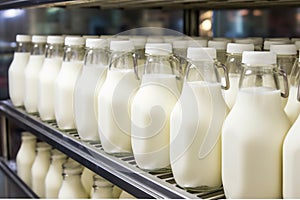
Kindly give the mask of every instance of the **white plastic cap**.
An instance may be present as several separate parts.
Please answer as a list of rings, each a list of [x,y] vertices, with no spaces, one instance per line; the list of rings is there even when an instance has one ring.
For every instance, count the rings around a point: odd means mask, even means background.
[[[32,42],[35,43],[46,43],[47,41],[47,36],[35,35],[33,35],[32,38]]]
[[[151,55],[170,55],[172,52],[172,45],[169,43],[146,43],[145,49],[145,53]]]
[[[159,37],[148,37],[147,39],[147,43],[163,43],[164,42],[163,38]]]
[[[255,43],[253,39],[248,38],[245,38],[241,39],[235,39],[234,42],[240,44],[254,44]]]
[[[47,43],[54,44],[63,44],[64,42],[64,37],[62,36],[48,36],[47,39]]]
[[[276,54],[273,52],[254,51],[253,51],[244,51],[242,54],[242,63],[252,65],[272,65],[277,63]]]
[[[282,44],[280,45],[271,45],[270,47],[270,51],[276,53],[278,55],[295,55],[297,54],[297,50],[296,45],[292,44]]]
[[[270,50],[270,46],[276,44],[284,44],[287,42],[283,41],[272,41],[266,40],[268,41],[264,41],[264,50]]]
[[[118,40],[116,41],[111,41],[110,44],[110,50],[113,51],[126,52],[133,51],[135,49],[134,46],[133,42],[128,40]]]
[[[99,36],[95,35],[84,35],[81,37],[85,39],[92,38],[99,38]]]
[[[31,42],[31,36],[29,35],[20,35],[20,34],[16,36],[16,41],[19,42]]]
[[[208,43],[208,41],[204,39],[199,39],[195,40],[190,40],[188,46],[191,47],[207,47]]]
[[[291,42],[295,43],[296,41],[300,41],[300,38],[291,38]]]
[[[167,35],[169,36],[164,36],[163,39],[165,43],[172,43],[173,41],[177,41],[182,39],[182,36],[177,36]]]
[[[86,47],[91,48],[104,48],[108,47],[107,41],[105,39],[95,38],[87,38],[86,41]]]
[[[261,37],[248,37],[248,39],[252,39],[253,40],[255,45],[262,45],[263,41],[263,38]]]
[[[215,48],[211,48],[195,47],[189,47],[187,50],[187,58],[193,60],[211,60],[216,59],[216,50]]]
[[[65,39],[65,45],[71,46],[72,45],[84,45],[85,43],[85,39],[81,37],[73,36],[67,36]]]
[[[174,41],[172,42],[173,48],[174,49],[186,49],[188,46],[189,41],[185,40],[177,40],[179,41]]]
[[[218,50],[225,50],[228,42],[226,41],[217,41],[211,40],[209,41],[208,42],[208,47],[212,47]]]
[[[295,41],[295,45],[297,50],[299,50],[300,48],[300,41]]]
[[[279,41],[290,42],[290,39],[287,37],[276,37],[272,38],[265,38],[265,40],[272,41]]]
[[[211,40],[216,41],[224,41],[228,43],[233,41],[231,40],[233,39],[223,37],[216,37]]]
[[[136,36],[129,39],[129,40],[133,42],[134,46],[134,47],[138,49],[139,48],[141,49],[145,47],[146,41],[146,37],[142,36]]]
[[[254,51],[254,44],[244,44],[232,43],[228,43],[227,46],[227,53],[243,54],[241,53],[244,51]]]

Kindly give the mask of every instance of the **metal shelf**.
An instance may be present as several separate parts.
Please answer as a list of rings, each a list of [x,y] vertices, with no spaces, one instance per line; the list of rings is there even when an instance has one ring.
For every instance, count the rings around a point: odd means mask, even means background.
[[[0,114],[2,123],[1,126],[4,126],[5,122],[4,118],[9,121],[16,123],[19,127],[29,131],[36,135],[36,136],[74,159],[111,182],[117,185],[138,198],[194,198],[220,199],[225,197],[222,188],[207,192],[194,192],[185,190],[176,185],[175,181],[171,172],[157,173],[153,173],[145,172],[138,168],[132,155],[126,156],[113,156],[105,153],[100,143],[90,143],[81,141],[76,131],[59,131],[55,122],[49,123],[42,122],[37,115],[29,115],[21,108],[15,108],[8,99],[5,101],[0,101]]]
[[[0,9],[16,8],[33,7],[51,7],[55,6],[72,7],[97,7],[103,9],[109,9],[120,8],[124,9],[145,8],[165,8],[188,9],[217,9],[240,8],[266,8],[282,6],[300,6],[300,0],[146,0],[82,0],[2,0],[0,3]]]

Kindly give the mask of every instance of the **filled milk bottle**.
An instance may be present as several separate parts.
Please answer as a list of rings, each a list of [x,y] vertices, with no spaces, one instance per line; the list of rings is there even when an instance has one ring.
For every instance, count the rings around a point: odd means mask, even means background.
[[[300,113],[300,104],[299,99],[300,101],[300,97],[298,94],[298,87],[300,79],[300,59],[299,59],[297,59],[293,67],[292,71],[290,75],[290,92],[287,103],[284,109],[292,124],[294,123]],[[299,53],[299,58],[300,58],[300,54]]]
[[[101,177],[98,175],[94,175],[93,178],[93,183],[94,181],[93,188],[93,189],[91,197],[93,199],[103,199],[116,198],[113,195],[113,189],[114,185],[105,179]]]
[[[226,198],[282,198],[282,145],[285,136],[290,127],[290,123],[288,118],[282,108],[281,103],[281,96],[286,98],[288,95],[288,81],[285,73],[279,70],[279,74],[284,76],[285,84],[285,92],[281,94],[278,78],[278,73],[276,69],[276,54],[269,52],[258,52],[244,51],[242,57],[242,65],[243,69],[241,74],[240,87],[235,104],[225,120],[222,129],[222,180]]]
[[[41,198],[45,198],[45,180],[50,164],[50,156],[51,146],[44,142],[38,142],[36,146],[36,156],[31,170],[32,178],[32,190]]]
[[[93,185],[93,177],[95,174],[94,172],[89,169],[85,167],[84,167],[81,177],[81,181],[84,188],[87,194],[90,196],[90,195],[92,191]]]
[[[220,138],[222,126],[228,110],[222,95],[221,88],[222,88],[216,65],[216,50],[213,48],[206,48],[188,47],[187,57],[189,61],[187,72],[185,77],[183,89],[180,97],[175,105],[170,118],[170,150],[171,166],[175,181],[179,186],[196,190],[204,190],[216,188],[221,186],[221,138]],[[228,79],[224,88],[229,88]],[[224,64],[225,75],[227,72]]]
[[[67,156],[61,152],[55,149],[54,148],[51,152],[51,163],[45,179],[45,197],[48,198],[56,198],[58,197],[58,193],[62,183],[62,164],[67,161]]]
[[[55,116],[59,129],[64,130],[68,130],[75,129],[74,108],[74,104],[73,100],[76,81],[79,75],[83,65],[84,53],[84,48],[85,40],[80,37],[74,37],[70,36],[65,38],[65,50],[62,65],[58,75],[55,82],[54,93],[55,98],[54,105]]]
[[[217,61],[218,61],[223,64],[225,64],[226,60],[226,50],[228,41],[226,40],[211,40],[209,41],[208,42],[208,47],[215,48],[217,52]]]
[[[293,67],[295,63],[297,56],[297,50],[295,45],[293,44],[274,44],[270,45],[270,51],[276,53],[277,57],[277,64],[278,68],[284,70],[288,77],[288,79],[290,79],[290,75]],[[283,108],[286,106],[288,99],[286,98],[282,98],[282,102]],[[280,79],[281,85],[283,85],[283,81],[281,77]]]
[[[75,122],[77,130],[79,135],[82,140],[91,141],[99,141],[98,126],[97,118],[98,114],[98,96],[102,86],[106,77],[108,61],[107,44],[106,40],[102,39],[86,39],[86,45],[87,49],[86,51],[83,69],[82,69],[76,82],[74,93],[74,104]]]
[[[20,178],[30,187],[31,187],[31,169],[36,155],[35,151],[36,141],[36,137],[30,133],[28,132],[22,132],[22,142],[17,154],[16,157],[17,173]]]
[[[176,79],[180,78],[178,71],[178,67],[179,63],[175,59],[172,54],[172,47],[170,43],[147,43],[145,51],[147,58],[141,85],[136,94],[132,102],[131,111],[131,140],[134,157],[137,164],[141,169],[154,171],[169,168],[170,162],[170,158],[169,154],[170,148],[169,143],[170,145],[170,126],[169,122],[170,114],[178,98],[180,93],[178,88]]]
[[[24,82],[24,102],[25,110],[29,113],[37,113],[38,111],[38,87],[39,73],[43,64],[45,57],[46,43],[47,37],[45,36],[33,35],[32,37],[32,41],[33,45],[32,47],[31,54],[24,72],[25,81]]]
[[[98,130],[102,146],[107,153],[114,154],[127,154],[132,152],[131,147],[131,102],[141,82],[136,77],[137,68],[136,67],[136,62],[133,43],[129,41],[111,41],[110,46],[111,54],[109,67],[106,79],[100,91],[98,101]]]
[[[8,77],[9,95],[12,102],[14,106],[23,106],[24,104],[24,71],[30,56],[31,46],[31,36],[27,35],[17,35],[16,38],[17,46],[14,55],[12,63],[10,65],[8,72]]]
[[[227,46],[227,59],[225,65],[229,71],[230,88],[229,89],[224,91],[224,98],[226,103],[230,110],[232,108],[235,102],[236,98],[239,88],[239,82],[241,70],[242,52],[245,51],[253,51],[254,49],[254,45],[252,44],[244,44],[228,43]]]
[[[72,161],[67,161],[67,162],[63,164],[63,179],[61,187],[58,194],[58,198],[61,199],[67,199],[84,198],[88,198],[89,196],[86,192],[82,184],[81,180],[81,176],[83,168],[79,163]]]
[[[64,36],[47,36],[47,44],[48,46],[46,50],[46,54],[44,62],[39,74],[38,87],[38,111],[40,116],[43,121],[55,121],[54,108],[54,99],[55,101],[54,93],[54,89],[55,81],[58,75],[59,71],[61,67],[63,54],[64,50]]]

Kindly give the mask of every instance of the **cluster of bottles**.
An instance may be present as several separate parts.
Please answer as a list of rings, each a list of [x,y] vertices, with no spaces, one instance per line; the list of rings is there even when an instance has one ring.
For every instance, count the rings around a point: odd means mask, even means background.
[[[17,172],[20,178],[41,198],[98,198],[124,198],[122,197],[133,198],[132,196],[93,172],[87,168],[84,167],[61,152],[44,142],[37,142],[36,137],[29,132],[22,132],[22,142],[16,158]]]
[[[104,151],[110,154],[133,154],[137,164],[141,169],[148,171],[160,171],[171,170],[178,185],[184,188],[196,190],[206,190],[218,188],[223,184],[226,198],[281,198],[283,189],[283,197],[300,197],[297,188],[300,175],[297,169],[298,158],[297,132],[300,120],[296,120],[300,112],[300,96],[297,92],[300,78],[297,57],[297,41],[294,45],[290,39],[280,38],[265,40],[259,38],[237,39],[233,42],[227,39],[215,38],[211,40],[192,40],[185,37],[150,37],[136,36],[105,39],[95,38],[72,37],[48,36],[46,46],[46,36],[32,36],[33,45],[30,49],[31,36],[17,35],[18,47],[9,71],[9,89],[12,102],[15,106],[24,106],[27,113],[38,113],[43,121],[56,121],[60,130],[76,129],[82,140],[89,141],[101,141]]]

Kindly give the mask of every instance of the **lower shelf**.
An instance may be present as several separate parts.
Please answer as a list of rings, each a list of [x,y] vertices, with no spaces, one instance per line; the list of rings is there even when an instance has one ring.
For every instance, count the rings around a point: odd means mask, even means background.
[[[114,184],[125,190],[129,193],[138,198],[197,198],[214,199],[225,198],[222,188],[206,192],[196,192],[188,191],[179,187],[176,183],[171,172],[157,173],[153,173],[145,172],[138,168],[133,156],[113,156],[105,153],[100,143],[86,142],[82,141],[76,131],[59,131],[56,122],[48,123],[42,122],[40,118],[36,115],[29,115],[21,108],[15,108],[8,99],[5,101],[0,101],[0,109],[1,117],[6,120],[11,120],[23,129],[31,132],[41,139],[64,153],[101,176],[102,176]]]

